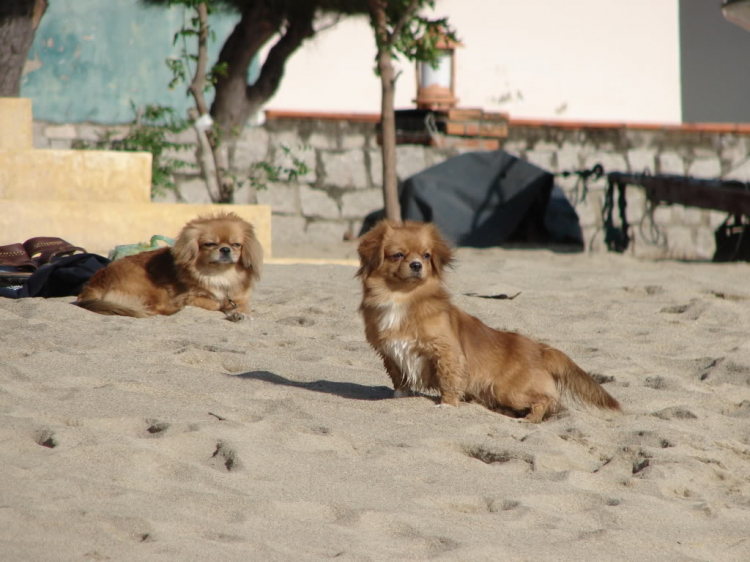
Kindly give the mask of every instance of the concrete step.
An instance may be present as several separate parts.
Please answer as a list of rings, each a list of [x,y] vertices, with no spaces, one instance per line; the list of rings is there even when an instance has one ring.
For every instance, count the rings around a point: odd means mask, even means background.
[[[147,203],[151,201],[151,153],[80,150],[44,150],[0,150],[0,199],[138,203]]]
[[[90,252],[105,256],[117,245],[146,242],[156,233],[174,238],[186,223],[199,215],[205,215],[223,211],[232,211],[252,223],[267,258],[271,256],[271,207],[264,205],[230,205],[155,203],[118,203],[94,201],[64,201],[0,199],[0,245],[19,243],[36,236],[54,236],[59,237]]]

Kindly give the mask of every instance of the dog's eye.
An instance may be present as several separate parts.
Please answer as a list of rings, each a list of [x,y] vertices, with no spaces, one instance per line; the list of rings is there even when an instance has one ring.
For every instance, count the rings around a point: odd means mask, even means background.
[[[400,252],[396,253],[391,256],[393,259],[402,259],[404,256],[404,254]]]
[[[237,248],[241,248],[241,244],[239,243],[234,243],[233,242],[232,247]]]
[[[431,255],[429,252],[425,252],[427,253],[423,254],[423,258],[426,259],[430,259]]]
[[[205,248],[206,247],[214,247],[218,245],[215,243],[208,242],[203,244]]]

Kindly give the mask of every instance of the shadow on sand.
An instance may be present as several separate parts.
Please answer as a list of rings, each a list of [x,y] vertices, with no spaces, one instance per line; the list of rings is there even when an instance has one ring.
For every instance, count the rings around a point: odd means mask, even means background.
[[[329,394],[355,400],[366,400],[371,401],[392,398],[393,390],[385,386],[367,386],[354,383],[320,380],[308,382],[294,381],[268,371],[252,371],[235,375],[226,375],[247,380],[256,380],[296,388],[300,388],[311,391]]]

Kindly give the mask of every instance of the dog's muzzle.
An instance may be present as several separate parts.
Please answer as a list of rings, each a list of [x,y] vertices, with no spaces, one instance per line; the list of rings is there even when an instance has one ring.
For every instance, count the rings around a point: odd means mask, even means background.
[[[216,261],[222,263],[233,263],[232,254],[231,248],[224,246],[219,249],[219,255]]]

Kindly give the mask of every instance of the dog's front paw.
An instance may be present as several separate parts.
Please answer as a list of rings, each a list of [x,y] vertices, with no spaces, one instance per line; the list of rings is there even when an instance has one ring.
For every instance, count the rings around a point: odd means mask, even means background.
[[[410,389],[406,388],[401,388],[403,389],[398,389],[394,390],[393,397],[393,398],[397,398],[410,397],[414,395],[412,391]]]
[[[250,316],[240,312],[232,312],[226,314],[227,319],[232,322],[239,322],[250,319]]]

